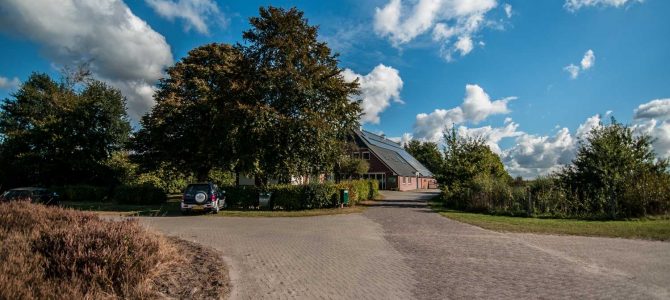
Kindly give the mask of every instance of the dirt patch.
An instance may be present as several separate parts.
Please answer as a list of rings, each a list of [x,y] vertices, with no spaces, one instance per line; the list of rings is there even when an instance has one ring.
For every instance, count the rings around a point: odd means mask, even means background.
[[[190,242],[174,237],[169,237],[167,240],[177,248],[177,252],[181,254],[181,260],[174,265],[160,273],[157,277],[153,279],[154,290],[163,297],[177,299],[227,299],[231,290],[231,286],[227,268],[220,253],[214,249]]]

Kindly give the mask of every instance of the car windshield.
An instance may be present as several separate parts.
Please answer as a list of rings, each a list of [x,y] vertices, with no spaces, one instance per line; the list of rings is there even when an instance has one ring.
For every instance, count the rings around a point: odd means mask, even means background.
[[[209,185],[205,184],[196,184],[194,185],[189,185],[186,190],[185,193],[188,194],[194,194],[199,192],[203,192],[208,193],[210,189],[209,190]]]
[[[17,190],[9,190],[11,191],[7,191],[3,194],[3,198],[13,199],[18,198],[25,198],[29,197],[30,193],[29,191]]]

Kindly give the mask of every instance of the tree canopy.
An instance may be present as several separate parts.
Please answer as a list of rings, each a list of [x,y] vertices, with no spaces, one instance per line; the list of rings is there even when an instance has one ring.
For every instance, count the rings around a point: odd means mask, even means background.
[[[258,17],[250,18],[251,28],[243,33],[244,43],[235,45],[213,44],[194,49],[180,62],[168,69],[168,77],[162,80],[155,95],[157,104],[150,113],[142,119],[143,129],[137,134],[136,149],[148,162],[165,161],[195,173],[202,179],[213,167],[256,175],[262,179],[270,177],[285,181],[296,175],[316,174],[332,170],[341,153],[341,144],[352,130],[357,128],[360,111],[359,103],[349,99],[358,93],[358,84],[345,81],[338,66],[337,58],[325,43],[317,40],[317,27],[309,25],[302,12],[294,8],[286,10],[279,7],[260,8]]]
[[[237,113],[239,100],[243,97],[246,87],[243,70],[245,62],[240,49],[224,44],[209,44],[192,49],[186,57],[167,70],[167,76],[160,80],[155,97],[156,103],[151,112],[143,117],[141,121],[142,127],[134,140],[134,146],[146,168],[155,169],[162,163],[167,163],[185,172],[196,174],[199,180],[206,180],[211,169],[215,168],[230,169],[235,162],[235,141],[239,139],[238,130],[241,116]]]
[[[103,163],[116,151],[123,147],[129,135],[130,127],[125,110],[125,100],[120,91],[96,80],[79,78],[76,82],[66,76],[59,84],[46,74],[33,73],[10,98],[5,100],[0,106],[0,135],[2,142],[0,150],[0,168],[10,172],[3,181],[8,185],[21,184],[33,184],[108,183],[110,169]]]
[[[444,162],[443,156],[438,147],[437,143],[431,142],[422,142],[418,140],[411,140],[404,146],[405,150],[415,158],[426,167],[430,171],[434,174],[438,174],[441,170],[443,166]]]
[[[655,181],[652,177],[667,176],[668,160],[658,159],[653,151],[651,137],[644,134],[636,135],[631,128],[621,124],[612,119],[611,124],[596,126],[580,144],[572,164],[559,173],[563,180],[582,202],[586,210],[596,213],[606,214],[615,219],[622,209],[628,209],[621,203],[617,203],[631,188],[635,187],[636,181],[644,179],[648,181]],[[639,212],[626,212],[627,215],[641,214]],[[637,198],[642,198],[646,195],[636,195]]]

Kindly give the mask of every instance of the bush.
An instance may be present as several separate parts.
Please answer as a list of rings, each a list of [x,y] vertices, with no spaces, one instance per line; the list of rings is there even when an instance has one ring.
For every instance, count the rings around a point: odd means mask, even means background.
[[[306,208],[320,208],[333,207],[339,203],[339,192],[334,184],[330,183],[326,183],[322,184],[310,184],[304,187],[304,195],[306,204]]]
[[[379,195],[379,182],[376,180],[368,180],[369,183],[370,193],[368,197],[369,200],[376,199]]]
[[[0,205],[0,299],[105,299],[109,298],[130,299],[161,298],[152,282],[159,272],[169,269],[171,264],[180,260],[173,246],[161,236],[147,231],[135,221],[103,221],[95,214],[49,207],[21,202],[13,202]]]
[[[272,209],[277,208],[277,209],[294,210],[304,209],[307,207],[306,200],[305,190],[306,190],[305,186],[299,185],[293,185],[283,184],[281,185],[275,185],[270,187],[271,197],[270,206]]]
[[[219,188],[225,192],[226,196],[226,202],[228,207],[248,209],[249,208],[258,206],[259,189],[254,186],[225,186]]]
[[[377,181],[371,180],[350,180],[346,181],[342,181],[336,185],[339,194],[339,189],[348,189],[349,193],[349,205],[355,205],[361,201],[373,199],[375,193],[372,187],[371,181],[372,183],[373,181],[375,186]]]
[[[82,202],[102,202],[110,200],[109,198],[110,190],[105,187],[86,185],[68,185],[66,186],[58,186],[50,188],[55,192],[58,193],[61,201]]]
[[[144,185],[121,185],[115,189],[113,199],[120,204],[142,205],[151,204],[160,204],[165,203],[167,199],[167,195],[162,189],[146,184]]]

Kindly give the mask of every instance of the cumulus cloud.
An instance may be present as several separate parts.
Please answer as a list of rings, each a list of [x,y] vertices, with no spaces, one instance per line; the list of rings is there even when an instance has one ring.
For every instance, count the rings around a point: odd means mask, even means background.
[[[608,6],[619,7],[623,6],[628,3],[632,3],[637,2],[642,4],[643,0],[566,0],[564,6],[568,11],[574,12],[582,8],[587,7],[596,7],[594,6],[604,7]]]
[[[662,119],[664,120],[670,118],[670,98],[665,99],[658,99],[639,105],[637,109],[634,110],[634,119]]]
[[[403,103],[400,97],[400,92],[403,86],[403,82],[397,69],[379,63],[368,75],[361,75],[356,73],[349,69],[345,69],[342,74],[345,80],[349,81],[353,81],[357,79],[360,86],[361,93],[360,97],[362,100],[361,106],[364,113],[360,120],[364,123],[371,123],[378,124],[380,120],[379,115],[394,102],[399,103]]]
[[[146,3],[159,15],[171,21],[175,19],[183,19],[185,30],[188,31],[194,29],[200,33],[205,34],[209,33],[208,23],[213,22],[221,24],[225,24],[226,20],[224,16],[220,11],[218,5],[212,0],[178,0],[174,1],[170,0],[145,0]]]
[[[497,0],[420,0],[405,4],[400,0],[390,0],[385,6],[376,8],[374,19],[374,30],[380,36],[388,38],[395,47],[399,47],[426,33],[432,32],[432,39],[441,45],[441,55],[450,62],[454,55],[457,51],[462,56],[466,55],[472,51],[474,44],[472,38],[488,24],[485,19],[486,14],[497,6]]]
[[[96,77],[107,82],[120,89],[128,100],[129,115],[136,120],[153,105],[152,93],[154,84],[162,75],[163,69],[173,63],[171,50],[164,37],[152,29],[146,22],[134,15],[122,0],[66,0],[60,1],[38,0],[29,1],[17,0],[0,1],[0,29],[12,34],[32,40],[41,46],[41,52],[54,63],[60,65],[76,65],[87,61],[91,70]]]
[[[17,77],[9,78],[0,76],[0,89],[9,90],[16,88],[20,85],[20,81]]]
[[[442,137],[443,130],[457,124],[468,122],[477,123],[492,115],[509,113],[507,106],[508,102],[517,97],[509,97],[492,101],[489,95],[479,86],[470,84],[466,86],[466,93],[463,102],[460,106],[450,109],[437,109],[430,114],[422,113],[417,115],[414,127],[414,136],[418,138],[433,141],[439,141]]]
[[[586,51],[586,52],[580,62],[580,66],[574,65],[575,64],[570,64],[563,69],[570,74],[570,79],[576,79],[580,73],[592,68],[595,63],[596,58],[594,52],[590,49]]]
[[[498,127],[486,126],[475,128],[469,128],[465,126],[459,126],[457,131],[460,136],[472,137],[473,138],[481,138],[491,149],[495,154],[501,155],[502,151],[498,143],[504,138],[516,137],[524,134],[521,132],[517,131],[519,125],[509,119],[503,127]]]
[[[670,98],[665,99],[656,99],[640,105],[634,111],[634,120],[636,121],[632,128],[638,133],[650,135],[654,140],[653,144],[655,152],[660,156],[667,158],[670,158]]]
[[[512,147],[505,150],[501,156],[502,160],[511,176],[521,176],[527,178],[534,178],[542,175],[546,175],[561,168],[562,166],[570,163],[574,156],[576,141],[567,128],[561,128],[557,133],[552,136],[541,136],[522,133],[516,140],[516,144]]]

